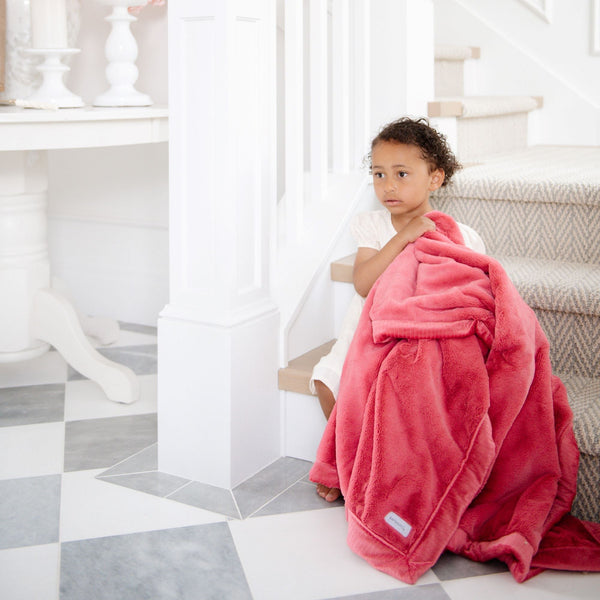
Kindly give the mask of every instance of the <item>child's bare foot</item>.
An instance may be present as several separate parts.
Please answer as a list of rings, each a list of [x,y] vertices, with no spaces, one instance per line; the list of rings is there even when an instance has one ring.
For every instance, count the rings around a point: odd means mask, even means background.
[[[329,502],[333,502],[338,499],[341,495],[340,489],[336,488],[331,488],[327,487],[322,484],[317,484],[317,491],[318,495],[325,499],[325,500]]]

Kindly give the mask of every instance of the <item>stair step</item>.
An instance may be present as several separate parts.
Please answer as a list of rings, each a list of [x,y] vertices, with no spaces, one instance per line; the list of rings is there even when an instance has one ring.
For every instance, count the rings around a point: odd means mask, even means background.
[[[481,51],[480,47],[468,46],[452,45],[440,44],[435,46],[434,51],[434,56],[435,60],[444,61],[462,61],[470,59],[479,59],[481,56]]]
[[[498,257],[501,263],[526,303],[533,309],[550,342],[553,369],[587,376],[600,376],[600,338],[597,334],[600,329],[600,265],[561,262],[517,257]],[[339,282],[352,283],[352,267],[354,255],[350,255],[331,264],[332,279]]]
[[[600,265],[565,262],[517,257],[497,257],[524,299],[531,307],[546,310],[592,315],[600,317]]]
[[[321,345],[294,359],[289,361],[288,366],[278,370],[278,389],[302,394],[311,395],[309,387],[309,383],[313,368],[317,363],[321,357],[327,354],[335,342],[335,339]]]
[[[474,228],[484,240],[488,253],[494,256],[526,256],[530,258],[579,263],[600,264],[600,147],[535,146],[522,150],[488,158],[481,164],[465,168],[454,176],[452,184],[434,192],[430,198],[433,207]]]
[[[526,113],[544,106],[542,97],[524,96],[473,96],[469,97],[442,97],[428,103],[428,117],[454,117],[463,119],[478,118],[519,113]]]
[[[581,452],[577,495],[574,502],[572,511],[575,516],[587,520],[600,521],[600,438],[597,433],[600,429],[600,378],[592,378],[558,373],[567,388],[569,403],[573,411],[574,419],[573,425],[576,439]],[[310,395],[308,384],[314,366],[323,355],[328,352],[334,341],[331,341],[291,361],[289,366],[279,371],[279,389],[306,395]],[[305,406],[306,410],[314,409],[313,404]]]
[[[353,266],[356,254],[352,254],[336,260],[331,263],[330,272],[331,270],[331,279],[334,281],[348,283],[353,283]]]
[[[486,96],[474,97],[450,97],[440,98],[428,104],[428,116],[434,119],[435,126],[447,137],[459,160],[464,164],[478,161],[483,158],[504,152],[512,152],[526,148],[528,144],[529,112],[541,106],[541,99],[530,96]]]
[[[480,58],[481,53],[479,47],[445,45],[440,45],[435,47],[434,77],[436,97],[447,96],[465,96],[465,78],[470,76],[465,72],[469,68],[465,61]]]

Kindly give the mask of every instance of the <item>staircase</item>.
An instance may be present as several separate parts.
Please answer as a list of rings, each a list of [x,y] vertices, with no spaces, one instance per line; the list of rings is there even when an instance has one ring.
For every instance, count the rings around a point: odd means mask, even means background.
[[[433,123],[453,132],[454,137],[448,136],[463,164],[474,162],[454,177],[453,184],[436,192],[432,199],[433,207],[476,229],[485,241],[488,253],[501,262],[526,302],[533,308],[550,341],[553,370],[565,382],[574,414],[574,428],[581,454],[577,494],[572,513],[583,519],[600,521],[600,147],[526,147],[527,113],[541,104],[534,97],[487,99],[461,97],[465,61],[477,60],[478,50],[444,47],[436,50],[436,90],[444,94],[429,105]],[[280,389],[285,390],[287,454],[312,460],[325,423],[316,400],[309,396],[308,383],[313,366],[331,345],[327,343],[291,361],[279,374]],[[332,263],[333,285],[351,287],[353,256]],[[502,153],[499,145],[491,144],[504,124]],[[452,88],[453,79],[460,83],[460,88]]]

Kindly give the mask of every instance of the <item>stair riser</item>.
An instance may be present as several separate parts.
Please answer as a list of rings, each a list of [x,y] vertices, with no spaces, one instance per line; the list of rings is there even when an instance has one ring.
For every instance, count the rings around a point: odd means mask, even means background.
[[[581,453],[578,473],[577,492],[571,511],[574,516],[583,520],[600,522],[600,457]]]
[[[559,373],[569,373],[589,377],[600,377],[600,337],[598,333],[600,329],[600,317],[594,316],[534,309],[539,322],[550,343],[550,352],[553,370]]]
[[[457,61],[435,60],[435,70],[434,68],[435,94],[436,97],[457,96],[459,97],[464,95],[464,61]]]
[[[457,220],[473,227],[482,237],[486,245],[487,253],[494,256],[525,256],[542,259],[586,263],[600,263],[600,207],[571,204],[560,204],[536,202],[521,202],[510,200],[447,197],[449,198],[432,198],[433,207],[452,216]]]
[[[498,115],[474,118],[458,118],[457,123],[457,147],[456,152],[458,159],[464,163],[476,162],[484,157],[499,153],[513,151],[525,148],[527,144],[528,134],[528,113],[514,113],[516,114]]]

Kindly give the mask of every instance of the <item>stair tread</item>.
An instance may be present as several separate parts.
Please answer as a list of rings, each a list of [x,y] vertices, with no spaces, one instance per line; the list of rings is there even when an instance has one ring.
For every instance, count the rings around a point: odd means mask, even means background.
[[[483,117],[528,112],[540,108],[542,101],[540,97],[524,96],[461,96],[437,98],[433,101],[428,103],[428,116],[436,117],[479,118]]]
[[[434,50],[434,54],[435,60],[460,61],[471,59],[478,59],[481,55],[481,51],[480,47],[458,45],[446,44],[436,44]]]
[[[496,257],[502,265],[526,302],[533,308],[600,316],[600,265],[569,262],[563,262],[523,257]],[[352,283],[352,267],[355,254],[353,254],[333,262],[331,268],[332,280],[339,282]]]
[[[569,403],[574,413],[574,432],[581,452],[594,456],[600,456],[600,377],[587,377],[565,373],[557,373],[567,388]],[[320,358],[329,351],[335,340],[332,340],[290,361],[288,367],[279,370],[279,389],[307,395],[311,395],[308,385],[313,369]]]
[[[480,163],[461,170],[453,177],[452,184],[435,191],[432,195],[432,200],[450,198],[466,198],[562,204],[600,205],[600,147],[592,146],[533,146],[528,148],[494,156]]]
[[[280,390],[290,391],[310,395],[309,383],[313,368],[317,363],[321,357],[327,354],[335,342],[335,340],[331,340],[305,353],[294,359],[290,360],[287,367],[279,369],[278,374],[278,382]]]
[[[526,302],[533,308],[600,316],[600,265],[563,262],[541,259],[517,257],[496,257],[504,268]]]

